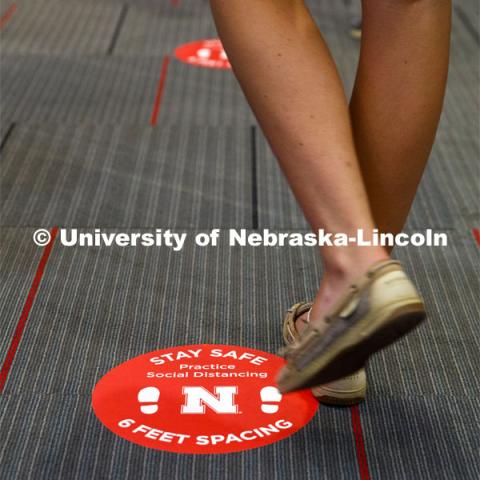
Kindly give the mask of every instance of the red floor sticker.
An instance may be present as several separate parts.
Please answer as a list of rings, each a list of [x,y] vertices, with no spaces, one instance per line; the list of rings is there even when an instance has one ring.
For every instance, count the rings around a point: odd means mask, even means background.
[[[256,448],[279,441],[298,431],[310,421],[318,408],[318,403],[309,391],[291,393],[282,396],[275,386],[275,376],[285,360],[274,355],[261,351],[243,347],[220,345],[189,345],[151,352],[131,359],[108,372],[97,384],[93,393],[92,405],[95,413],[101,422],[114,433],[128,440],[146,447],[180,453],[199,454],[220,454]]]
[[[186,63],[207,68],[228,69],[232,68],[221,43],[219,39],[209,39],[207,40],[202,40],[182,45],[176,48],[175,53],[176,58]]]

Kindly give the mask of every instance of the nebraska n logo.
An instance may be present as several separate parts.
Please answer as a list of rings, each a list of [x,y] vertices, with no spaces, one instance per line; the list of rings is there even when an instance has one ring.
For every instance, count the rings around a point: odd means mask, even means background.
[[[238,405],[235,404],[235,396],[238,392],[237,386],[214,387],[215,396],[203,387],[199,386],[192,386],[190,387],[183,387],[182,392],[185,397],[185,405],[182,405],[181,410],[181,414],[201,414],[205,413],[205,405],[206,405],[217,413],[222,414],[238,414]]]

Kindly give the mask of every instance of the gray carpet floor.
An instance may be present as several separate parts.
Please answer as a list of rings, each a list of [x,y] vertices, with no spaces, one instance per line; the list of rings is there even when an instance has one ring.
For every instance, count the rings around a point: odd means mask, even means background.
[[[14,15],[0,28],[0,147],[0,365],[4,365],[43,253],[31,242],[36,228],[71,227],[135,231],[166,227],[191,233],[216,228],[238,228],[306,231],[307,224],[231,72],[196,68],[173,59],[172,51],[179,44],[216,35],[206,0],[160,1],[80,0],[17,0]],[[146,449],[121,439],[102,426],[91,410],[91,391],[98,380],[113,367],[137,355],[175,345],[203,343],[242,345],[274,352],[281,346],[280,321],[285,308],[298,300],[313,298],[323,270],[313,248],[228,247],[200,248],[189,241],[180,253],[164,248],[65,248],[55,242],[0,396],[0,479],[290,479],[369,479],[359,462],[351,409],[321,407],[311,423],[291,438],[259,449],[226,455],[182,455]],[[432,228],[448,233],[449,246],[441,248],[407,247],[396,252],[417,284],[430,312],[430,321],[402,341],[374,357],[369,364],[369,400],[359,408],[369,475],[373,479],[477,479],[479,470],[478,355],[480,350],[479,247],[471,229],[480,227],[479,101],[478,4],[471,0],[454,3],[451,70],[444,111],[434,148],[405,230]],[[310,6],[332,49],[348,91],[353,83],[359,44],[348,36],[348,24],[356,2],[318,0]],[[165,55],[170,56],[156,126],[150,124]],[[10,7],[9,1],[0,0],[0,16]]]

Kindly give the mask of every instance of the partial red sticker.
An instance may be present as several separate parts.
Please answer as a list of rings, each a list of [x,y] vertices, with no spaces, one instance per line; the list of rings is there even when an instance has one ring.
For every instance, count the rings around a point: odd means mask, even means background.
[[[207,40],[201,40],[182,45],[176,48],[175,53],[176,58],[186,63],[207,68],[226,69],[230,69],[231,67],[224,49],[219,39],[209,39]]]
[[[220,454],[256,448],[279,441],[295,433],[310,421],[318,408],[318,403],[309,390],[281,395],[275,385],[275,376],[284,363],[282,358],[262,351],[236,346],[202,344],[177,347],[151,352],[134,358],[111,370],[99,381],[94,390],[92,404],[95,414],[108,429],[127,440],[146,447],[180,453],[197,454]]]

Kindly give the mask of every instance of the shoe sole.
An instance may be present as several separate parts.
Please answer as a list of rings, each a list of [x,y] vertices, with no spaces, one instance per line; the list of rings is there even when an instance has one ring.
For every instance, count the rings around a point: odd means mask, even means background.
[[[321,403],[326,405],[337,406],[349,406],[356,405],[363,402],[365,400],[366,392],[366,386],[354,392],[348,392],[348,393],[333,391],[329,392],[325,390],[325,391],[320,387],[312,388],[312,392],[315,398]]]
[[[312,362],[301,371],[293,373],[279,385],[280,392],[284,393],[329,383],[343,377],[350,375],[364,367],[370,355],[388,346],[417,327],[426,317],[423,303],[417,299],[413,301],[403,301],[388,305],[376,312],[365,316],[358,324],[353,326],[341,337],[322,355]]]

